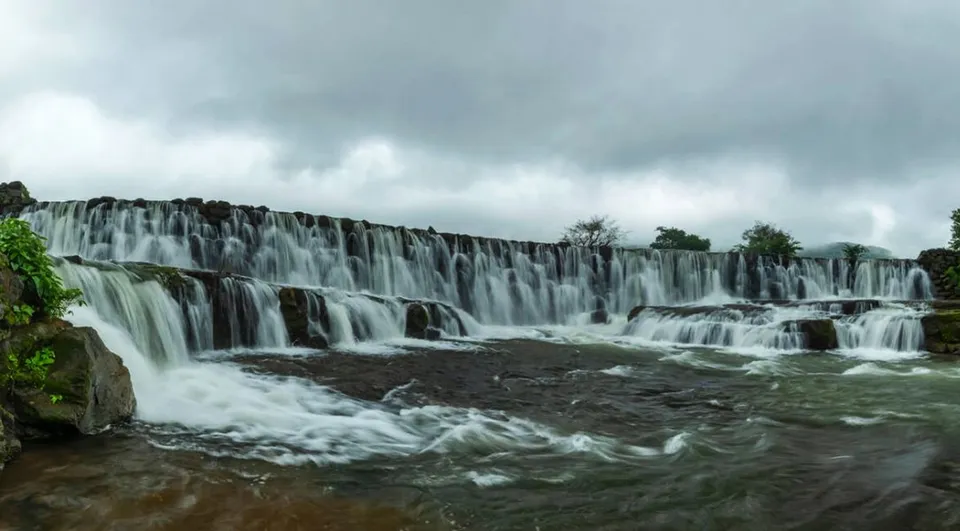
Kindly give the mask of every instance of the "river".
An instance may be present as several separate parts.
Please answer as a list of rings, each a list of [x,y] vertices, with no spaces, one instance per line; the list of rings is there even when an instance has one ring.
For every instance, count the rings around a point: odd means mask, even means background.
[[[78,443],[30,449],[0,476],[0,516],[10,529],[277,529],[474,529],[478,530],[777,529],[953,529],[959,524],[960,406],[953,398],[960,371],[954,363],[921,359],[874,361],[834,355],[802,354],[757,357],[708,349],[631,347],[554,337],[547,340],[470,341],[454,349],[403,347],[405,353],[216,352],[175,377],[181,388],[169,398],[217,394],[224,402],[224,418],[197,428],[140,423]],[[212,374],[230,376],[204,382]]]

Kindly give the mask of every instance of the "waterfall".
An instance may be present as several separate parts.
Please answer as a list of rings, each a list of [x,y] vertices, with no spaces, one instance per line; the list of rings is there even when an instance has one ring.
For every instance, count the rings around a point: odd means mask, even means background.
[[[180,365],[186,361],[188,352],[188,331],[178,304],[157,281],[143,281],[122,267],[106,263],[93,267],[76,265],[60,260],[55,266],[66,287],[82,289],[85,301],[102,320],[127,332],[139,351],[143,352],[152,363],[159,367]]]
[[[568,322],[571,317],[600,308],[622,315],[638,304],[670,305],[691,303],[709,298],[766,300],[843,298],[932,299],[929,277],[913,262],[905,260],[865,260],[852,272],[846,260],[799,258],[784,263],[769,257],[746,256],[736,253],[708,253],[685,251],[607,250],[599,254],[589,249],[438,234],[324,217],[235,208],[217,219],[197,206],[180,202],[68,202],[38,203],[20,214],[47,240],[52,255],[76,255],[95,260],[138,261],[247,275],[270,283],[333,288],[346,292],[368,292],[386,296],[431,299],[459,308],[485,324],[524,325]],[[262,329],[269,342],[283,343],[282,337]]]

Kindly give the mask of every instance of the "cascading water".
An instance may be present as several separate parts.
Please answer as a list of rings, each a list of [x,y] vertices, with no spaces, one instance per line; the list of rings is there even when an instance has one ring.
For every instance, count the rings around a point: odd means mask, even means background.
[[[289,340],[285,324],[279,310],[279,300],[275,288],[263,282],[253,279],[238,280],[228,277],[220,280],[219,293],[221,300],[217,302],[223,306],[223,314],[227,316],[228,331],[230,338],[230,345],[247,345],[255,347],[289,347]]]
[[[188,333],[181,316],[178,305],[158,282],[143,282],[124,268],[103,262],[97,267],[79,266],[60,260],[55,267],[66,286],[82,289],[85,300],[101,320],[127,332],[131,340],[150,362],[157,366],[170,366],[182,364],[187,358],[187,341]]]
[[[67,318],[76,325],[94,327],[108,348],[122,357],[130,372],[137,399],[136,417],[151,424],[154,445],[177,446],[181,435],[203,442],[202,447],[192,442],[189,447],[220,455],[269,460],[280,464],[321,463],[345,463],[374,456],[402,456],[427,452],[447,452],[460,446],[472,452],[512,447],[564,453],[576,444],[606,458],[614,455],[626,459],[640,460],[659,453],[657,449],[631,446],[607,437],[582,434],[564,435],[547,426],[517,418],[490,416],[476,410],[437,406],[389,408],[350,398],[305,380],[249,373],[232,364],[193,361],[189,357],[190,337],[202,338],[210,326],[209,302],[202,300],[202,286],[188,285],[189,299],[178,301],[156,280],[142,278],[132,271],[110,263],[79,265],[58,259],[56,267],[66,286],[82,289],[90,305],[72,307]],[[270,287],[251,282],[244,286],[228,284],[227,293],[234,292],[232,302],[242,306],[269,299]],[[340,300],[344,307],[364,307],[360,313],[375,311],[358,301],[376,302],[361,296]],[[199,301],[189,312],[179,311],[188,300]],[[260,337],[286,337],[265,331]],[[264,318],[263,307],[254,309]]]
[[[737,309],[720,308],[716,310],[690,316],[663,314],[647,311],[639,315],[627,325],[624,334],[646,340],[680,344],[727,347],[759,347],[768,349],[792,351],[804,348],[802,338],[795,328],[787,325],[788,319],[808,314],[802,311],[784,312],[773,308],[758,312],[747,312]]]
[[[800,351],[806,346],[797,326],[799,321],[832,319],[836,330],[838,346],[843,350],[919,352],[922,347],[924,337],[920,319],[926,311],[897,303],[867,304],[874,301],[857,301],[844,308],[840,303],[800,305],[781,307],[770,305],[741,305],[706,307],[653,308],[640,312],[624,329],[624,335],[649,341],[705,346],[745,348],[760,348],[781,351]],[[853,315],[843,315],[845,309]]]
[[[385,295],[433,299],[461,308],[484,324],[523,325],[567,322],[573,316],[601,307],[613,313],[625,313],[638,304],[684,304],[708,298],[759,299],[795,299],[841,297],[908,299],[931,299],[930,279],[910,260],[861,261],[853,273],[845,260],[798,258],[785,265],[766,257],[746,257],[737,253],[661,252],[646,250],[616,250],[603,257],[587,249],[440,235],[318,217],[232,208],[229,215],[211,224],[197,207],[183,203],[155,202],[133,203],[112,201],[89,206],[86,202],[41,203],[21,213],[48,240],[51,253],[95,259],[134,261],[239,273],[270,282],[336,288],[347,292],[366,291]]]

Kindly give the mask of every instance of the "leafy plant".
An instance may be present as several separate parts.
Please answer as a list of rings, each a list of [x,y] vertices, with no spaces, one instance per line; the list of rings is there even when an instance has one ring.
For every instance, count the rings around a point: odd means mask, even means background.
[[[8,258],[10,267],[30,284],[35,291],[40,304],[34,310],[33,315],[60,318],[66,313],[69,306],[73,304],[83,304],[82,293],[80,289],[66,289],[53,267],[53,263],[47,254],[43,237],[33,232],[28,222],[13,217],[0,221],[0,252]]]
[[[951,266],[946,269],[945,274],[947,278],[951,280],[956,290],[960,290],[960,266]]]
[[[22,384],[34,386],[40,389],[44,388],[49,368],[55,361],[55,352],[49,347],[43,347],[27,357],[23,357],[14,352],[8,352],[6,357],[4,370],[0,372],[0,387],[5,389],[14,384]]]
[[[0,254],[6,258],[10,268],[25,282],[27,290],[34,292],[25,298],[28,303],[13,304],[8,310],[4,318],[10,326],[27,325],[35,317],[62,318],[67,312],[70,305],[83,305],[82,290],[66,288],[54,268],[52,261],[46,252],[44,238],[33,232],[26,221],[13,218],[0,220]],[[56,359],[54,351],[49,347],[43,347],[31,352],[8,352],[0,365],[0,390],[6,390],[15,385],[27,385],[44,389],[49,369]],[[56,403],[64,398],[60,395],[50,395],[51,402]]]
[[[10,307],[5,316],[5,320],[12,326],[24,325],[29,323],[34,313],[33,307],[26,304],[18,304]]]
[[[669,249],[699,251],[709,251],[711,246],[711,240],[685,231],[675,227],[670,227],[658,226],[656,229],[659,233],[655,240],[650,244],[650,248],[655,249]]]
[[[778,255],[792,257],[796,256],[802,248],[799,242],[788,232],[778,228],[774,224],[757,221],[750,229],[745,230],[742,234],[743,243],[736,246],[735,250],[746,253]]]
[[[843,246],[843,254],[846,259],[852,262],[857,262],[869,251],[867,247],[861,244],[851,243]]]

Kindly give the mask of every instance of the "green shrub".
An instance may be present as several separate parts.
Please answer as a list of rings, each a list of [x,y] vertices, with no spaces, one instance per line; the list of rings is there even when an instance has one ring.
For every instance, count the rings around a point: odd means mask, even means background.
[[[71,304],[83,304],[81,289],[66,289],[54,269],[52,261],[47,254],[43,238],[32,231],[28,222],[13,217],[0,221],[0,253],[8,258],[11,269],[33,287],[40,302],[39,307],[33,309],[32,317],[48,316],[55,318],[62,318]]]
[[[951,281],[953,283],[954,289],[960,291],[960,265],[956,266],[952,266],[946,269],[945,274]]]
[[[0,378],[0,382],[9,385],[14,383],[32,385],[43,389],[49,367],[55,360],[55,354],[51,348],[45,347],[33,352],[29,357],[22,357],[13,352],[8,352],[4,374]]]
[[[35,306],[21,303],[12,305],[4,317],[10,326],[28,325],[33,319],[41,317],[62,318],[67,312],[68,307],[74,304],[83,305],[82,290],[65,288],[61,279],[54,269],[52,261],[47,254],[43,238],[34,232],[26,221],[12,218],[0,220],[0,254],[6,257],[10,267],[36,295]],[[0,368],[0,389],[8,389],[14,385],[28,385],[44,389],[49,367],[55,362],[55,353],[50,347],[43,347],[33,352],[7,352]],[[50,395],[51,401],[56,403],[63,399],[61,395]]]

